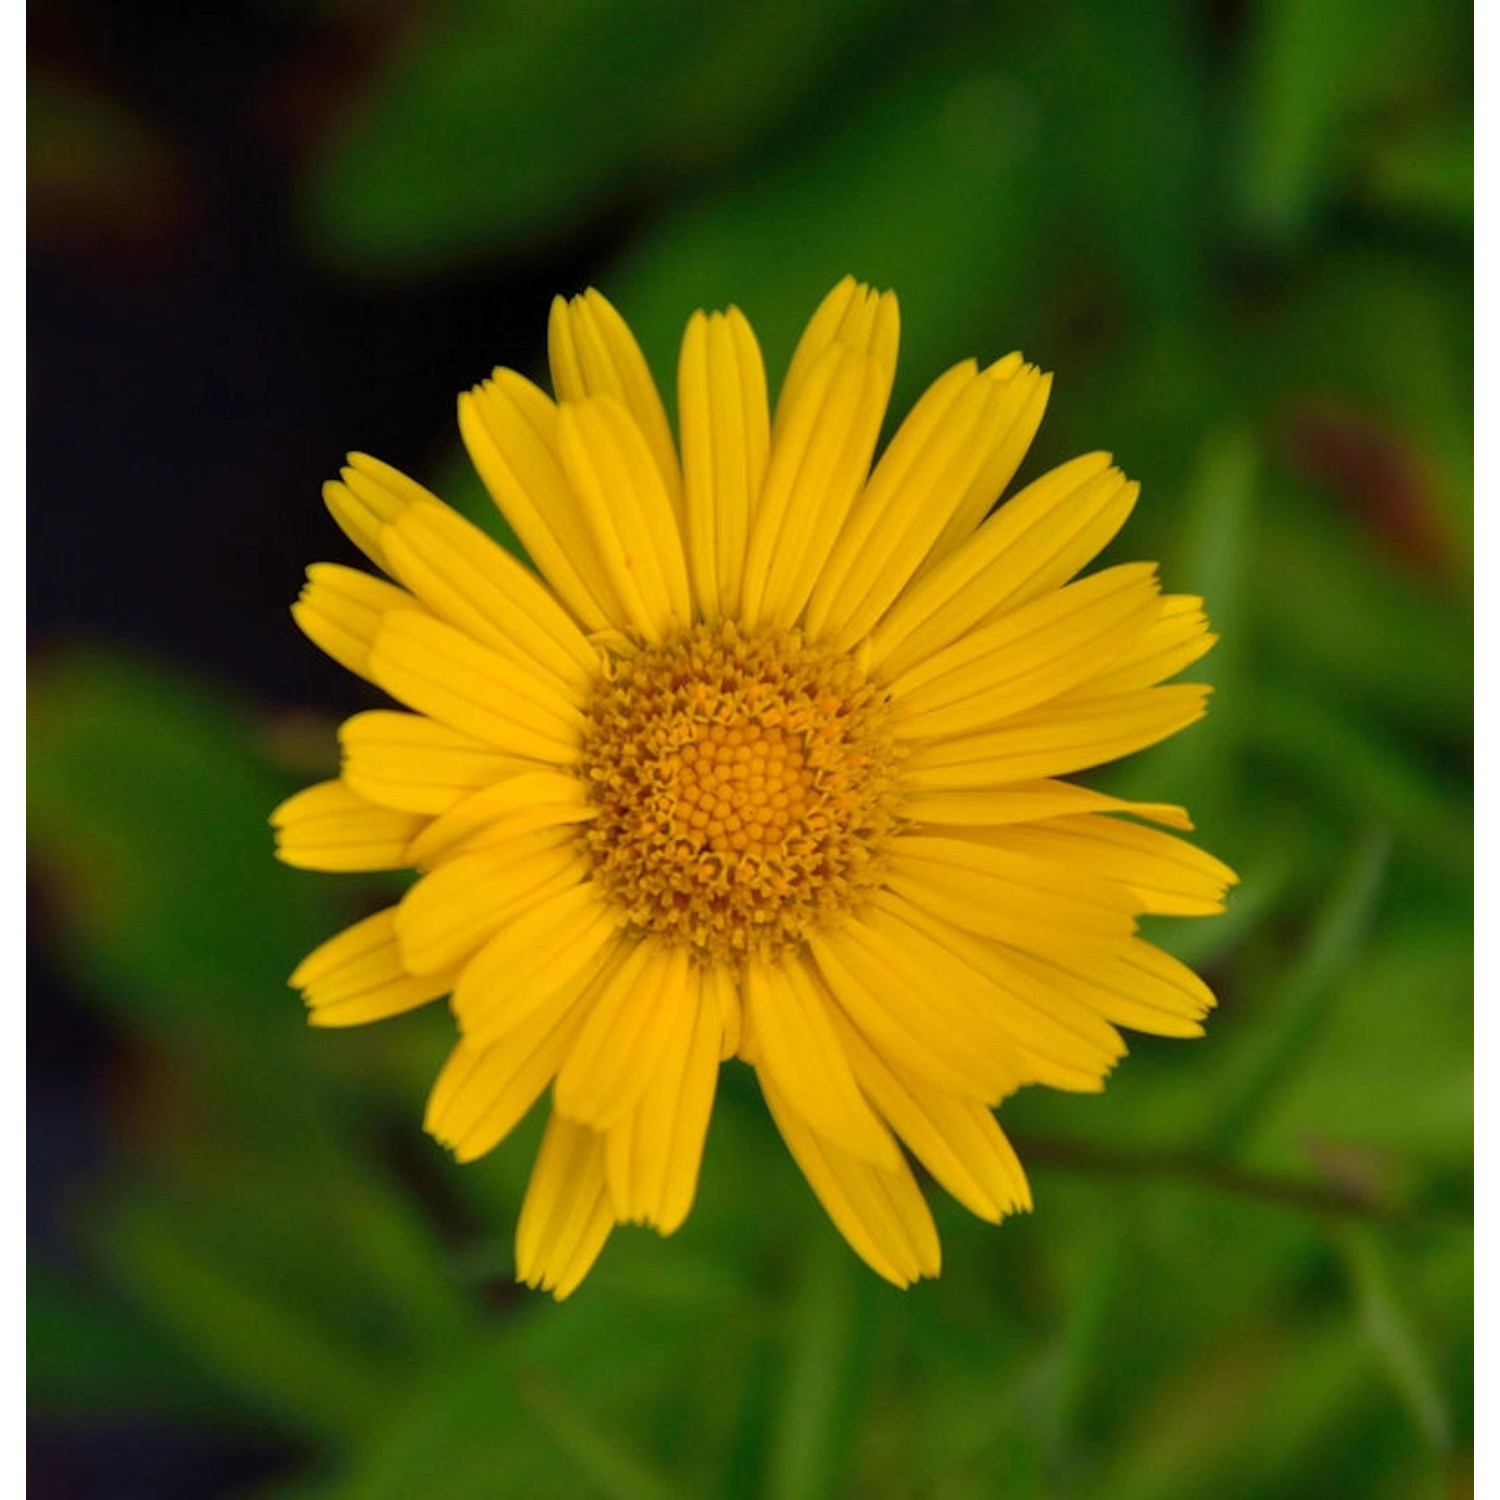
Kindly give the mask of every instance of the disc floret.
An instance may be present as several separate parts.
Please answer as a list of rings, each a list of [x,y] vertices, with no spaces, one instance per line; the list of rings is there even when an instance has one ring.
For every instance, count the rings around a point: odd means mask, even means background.
[[[895,813],[894,747],[885,699],[850,658],[812,649],[794,632],[750,632],[726,623],[699,626],[670,641],[614,662],[591,703],[581,766],[599,810],[584,834],[596,877],[639,928],[690,945],[699,957],[735,961],[773,957],[856,903],[861,892],[878,881]]]

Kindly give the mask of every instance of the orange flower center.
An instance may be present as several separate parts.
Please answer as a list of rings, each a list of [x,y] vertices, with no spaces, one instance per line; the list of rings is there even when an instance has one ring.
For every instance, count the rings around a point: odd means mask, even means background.
[[[729,624],[697,627],[674,640],[615,663],[591,703],[582,767],[599,810],[582,833],[598,880],[640,928],[690,944],[703,957],[734,962],[777,955],[817,925],[835,918],[880,877],[883,851],[895,817],[894,742],[888,731],[886,703],[850,659],[809,649],[795,633],[744,633]]]

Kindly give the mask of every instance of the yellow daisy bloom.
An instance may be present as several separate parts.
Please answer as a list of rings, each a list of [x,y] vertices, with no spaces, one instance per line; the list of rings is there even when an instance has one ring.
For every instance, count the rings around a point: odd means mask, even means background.
[[[748,1062],[788,1148],[838,1229],[872,1269],[899,1286],[939,1272],[939,1241],[910,1157],[975,1214],[992,1221],[1031,1204],[1023,1171],[991,1111],[1022,1083],[1095,1091],[1125,1049],[1116,1027],[1189,1037],[1214,1001],[1198,977],[1136,934],[1140,915],[1217,913],[1233,872],[1162,828],[1190,828],[1181,808],[1123,801],[1059,779],[1159,742],[1202,716],[1207,687],[1165,683],[1213,644],[1198,598],[1162,594],[1152,564],[1119,565],[1073,581],[1125,523],[1139,490],[1098,452],[1063,464],[993,510],[1040,424],[1051,380],[1018,356],[954,366],[922,396],[871,468],[896,368],[897,300],[846,278],[820,305],[796,348],[773,414],[757,339],[739,310],[691,317],[678,368],[678,441],[634,336],[599,292],[554,302],[548,336],[555,399],[509,369],[459,398],[459,425],[473,463],[535,564],[531,570],[409,478],[361,454],[324,491],[333,518],[392,582],[335,564],[315,564],[293,614],[314,643],[405,706],[357,714],[341,728],[342,775],[292,797],[273,815],[281,859],[306,869],[418,871],[403,899],[321,945],[291,976],[319,1026],[370,1022],[448,995],[461,1036],[429,1099],[426,1128],[465,1162],[493,1149],[550,1086],[552,1110],[519,1219],[517,1275],[561,1298],[578,1286],[617,1222],[675,1231],[691,1207],[721,1062]]]

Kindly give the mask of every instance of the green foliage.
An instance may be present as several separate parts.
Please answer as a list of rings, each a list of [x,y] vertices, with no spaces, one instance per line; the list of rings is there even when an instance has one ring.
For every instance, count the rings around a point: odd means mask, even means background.
[[[734,3],[706,8],[681,1],[629,7],[602,0],[549,4],[528,0],[464,0],[431,14],[388,63],[310,175],[305,202],[310,231],[328,256],[359,271],[408,271],[513,248],[579,225],[635,193],[691,179],[707,166],[739,158],[824,86],[839,64],[895,7],[894,0],[836,0],[820,5]]]
[[[1471,342],[1466,14],[1409,0],[1211,7],[1173,0],[980,10],[889,1],[704,6],[464,2],[422,11],[355,99],[301,186],[309,247],[341,272],[418,278],[544,252],[612,222],[632,227],[599,281],[636,326],[671,403],[676,341],[692,307],[738,302],[757,326],[775,382],[814,300],[844,271],[897,287],[904,320],[898,407],[955,360],[1021,347],[1060,376],[1030,473],[1087,447],[1108,446],[1145,489],[1118,555],[1162,557],[1169,589],[1202,593],[1223,641],[1202,668],[1216,695],[1206,723],[1106,778],[1126,794],[1188,801],[1203,840],[1245,877],[1225,918],[1152,929],[1213,979],[1222,1003],[1198,1043],[1138,1039],[1102,1097],[1024,1091],[1002,1110],[1033,1179],[1036,1212],[994,1228],[940,1202],[944,1277],[898,1295],[863,1271],[820,1215],[738,1064],[725,1070],[696,1211],[670,1244],[626,1228],[566,1306],[514,1291],[509,1241],[539,1129],[534,1117],[491,1159],[458,1169],[419,1133],[422,1099],[452,1034],[441,1008],[348,1034],[306,1031],[284,977],[305,951],[390,888],[300,874],[273,863],[266,815],[311,772],[278,764],[276,725],[212,688],[108,646],[37,663],[30,724],[30,828],[44,938],[128,1051],[128,1080],[108,1113],[117,1144],[73,1225],[84,1270],[31,1278],[31,1401],[42,1420],[139,1411],[209,1428],[280,1433],[303,1458],[268,1495],[309,1500],[870,1496],[1274,1500],[1290,1495],[1432,1496],[1462,1492],[1472,1435],[1470,626]],[[504,537],[486,498],[455,462],[438,487]]]
[[[268,865],[270,809],[293,788],[269,769],[255,746],[248,713],[218,693],[182,682],[177,675],[114,653],[97,651],[44,668],[28,708],[28,811],[33,833],[64,893],[60,917],[75,928],[59,948],[123,1022],[153,1030],[188,1025],[239,1039],[246,1031],[275,1033],[285,1018],[270,1001],[285,994],[285,957],[332,925],[334,907],[321,883]]]

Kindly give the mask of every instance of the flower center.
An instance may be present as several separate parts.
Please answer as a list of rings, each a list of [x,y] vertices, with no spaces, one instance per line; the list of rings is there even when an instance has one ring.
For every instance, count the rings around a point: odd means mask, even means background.
[[[849,659],[808,649],[793,632],[747,633],[728,625],[700,625],[667,643],[614,663],[590,706],[581,764],[599,812],[583,829],[596,878],[639,927],[692,946],[704,958],[738,963],[749,957],[771,958],[850,906],[860,891],[878,882],[895,803],[894,748],[884,699]]]

